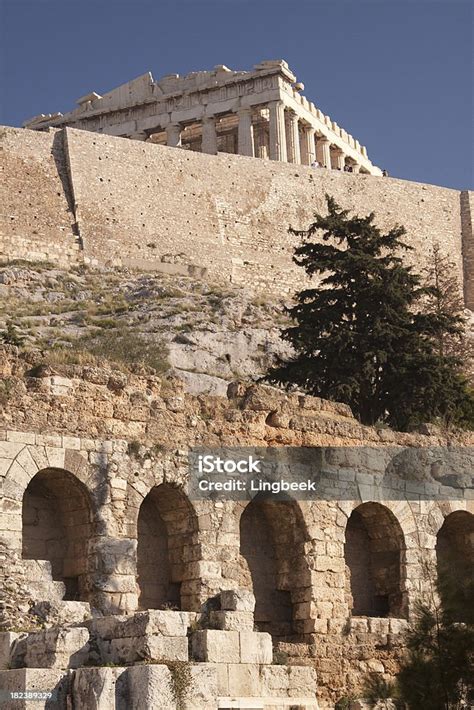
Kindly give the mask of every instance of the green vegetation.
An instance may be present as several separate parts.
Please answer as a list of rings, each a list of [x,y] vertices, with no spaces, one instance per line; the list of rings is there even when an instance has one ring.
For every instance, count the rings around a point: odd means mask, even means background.
[[[191,664],[187,661],[173,661],[162,659],[150,659],[143,662],[144,665],[166,665],[170,671],[171,677],[171,690],[176,706],[176,710],[184,710],[186,703],[186,698],[192,686]]]
[[[474,697],[474,569],[460,552],[451,559],[449,565],[438,564],[438,570],[431,564],[421,561],[425,591],[415,604],[414,617],[405,637],[406,653],[395,682],[388,681],[378,673],[369,673],[364,679],[360,694],[372,707],[395,707],[401,710],[458,710],[473,707]],[[357,698],[352,695],[341,698],[335,707],[344,710]]]
[[[350,710],[353,703],[356,699],[354,695],[345,695],[336,702],[334,706],[335,710]]]
[[[147,366],[159,373],[165,373],[169,368],[168,357],[168,350],[165,344],[147,339],[139,333],[123,327],[119,330],[109,331],[101,331],[81,337],[77,342],[78,348],[100,358],[128,366],[137,364]]]
[[[14,380],[10,378],[6,378],[1,380],[0,381],[0,406],[5,406],[10,400],[13,392],[14,384]]]
[[[188,694],[192,684],[191,666],[189,662],[185,661],[165,661],[165,665],[167,665],[171,674],[171,679],[172,693],[176,704],[177,710],[184,710],[186,697]]]
[[[369,673],[365,678],[363,683],[362,694],[363,698],[373,707],[377,706],[378,710],[381,710],[386,707],[392,709],[394,706],[402,710],[403,706],[399,696],[399,691],[396,682],[389,681],[379,674],[375,673]]]
[[[272,664],[275,665],[288,665],[289,656],[287,652],[280,650],[275,650],[273,653],[273,657]]]
[[[415,618],[406,636],[407,656],[398,676],[398,690],[401,700],[407,704],[410,710],[458,710],[472,706],[474,702],[474,570],[466,559],[461,559],[461,553],[460,558],[448,567],[439,567],[437,576],[429,566],[425,565],[425,580],[429,582],[430,594],[425,598],[418,601],[415,611]]]
[[[464,300],[462,294],[462,288],[458,278],[456,265],[446,256],[441,253],[439,245],[435,243],[431,265],[422,271],[423,282],[426,286],[431,287],[427,295],[424,309],[427,313],[434,312],[440,314],[445,313],[461,326],[451,331],[440,329],[435,335],[435,347],[440,356],[448,355],[456,358],[461,362],[463,370],[469,375],[471,374],[474,355],[473,350],[466,333],[466,319],[464,313]]]
[[[167,345],[158,340],[150,341],[146,339],[139,333],[125,327],[118,330],[99,330],[92,333],[88,333],[73,340],[67,337],[65,344],[55,344],[44,352],[42,363],[53,366],[70,365],[88,365],[102,366],[106,364],[114,364],[117,368],[126,372],[131,372],[137,367],[148,367],[158,374],[165,374],[169,368]]]
[[[400,252],[410,249],[402,240],[406,230],[397,226],[384,235],[374,224],[374,213],[364,217],[352,217],[327,195],[328,215],[318,215],[307,230],[298,232],[304,243],[295,249],[294,261],[311,276],[320,275],[321,283],[314,288],[301,290],[296,297],[296,304],[287,310],[295,325],[282,331],[282,337],[294,347],[296,354],[292,360],[270,370],[266,380],[292,388],[295,384],[314,396],[347,403],[364,424],[386,423],[400,430],[409,430],[423,422],[439,421],[446,425],[455,425],[470,428],[474,427],[474,395],[461,371],[462,363],[459,357],[439,350],[440,339],[462,334],[462,318],[444,308],[436,287],[422,285],[421,278],[402,262]]]
[[[5,330],[0,331],[0,342],[8,345],[21,346],[24,344],[25,338],[20,334],[16,325],[11,322],[8,322]]]

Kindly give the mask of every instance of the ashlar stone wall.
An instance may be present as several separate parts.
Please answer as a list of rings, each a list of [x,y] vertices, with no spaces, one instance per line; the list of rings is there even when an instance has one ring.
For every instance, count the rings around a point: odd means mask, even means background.
[[[472,557],[473,500],[446,486],[446,480],[430,477],[432,495],[421,499],[413,495],[420,483],[408,477],[398,479],[396,496],[382,495],[368,457],[363,467],[351,464],[351,447],[396,445],[402,448],[440,446],[472,447],[473,434],[402,434],[360,426],[346,406],[296,394],[288,395],[268,387],[233,383],[226,398],[188,395],[178,382],[163,381],[152,375],[125,374],[109,368],[65,366],[59,374],[40,366],[41,353],[20,354],[14,347],[1,350],[0,371],[10,382],[11,398],[2,402],[4,428],[0,431],[0,468],[1,484],[0,543],[2,554],[3,628],[31,619],[30,605],[57,599],[58,614],[90,614],[93,607],[106,614],[131,613],[145,607],[177,608],[194,613],[219,611],[211,601],[223,590],[245,589],[256,595],[255,623],[258,630],[271,633],[274,648],[301,662],[314,664],[319,672],[319,683],[330,698],[335,689],[354,687],[367,669],[393,675],[414,602],[430,583],[424,575],[422,560],[450,559],[456,547]],[[267,502],[192,500],[189,495],[187,449],[194,445],[337,446],[344,472],[337,484],[353,486],[354,495],[346,500]],[[51,497],[64,531],[65,545],[60,549],[41,546],[50,517],[42,513],[45,494]],[[166,563],[152,575],[153,560],[145,552],[153,545]],[[149,527],[149,504],[159,512],[160,525]],[[31,526],[37,526],[39,545],[33,552]],[[215,620],[232,629],[232,614]],[[51,524],[51,542],[57,539],[56,527]],[[29,583],[34,564],[36,586]]]
[[[68,128],[47,134],[27,130],[5,128],[0,142],[7,180],[3,182],[1,197],[9,207],[0,227],[0,255],[4,258],[48,258],[74,261],[78,259],[93,265],[122,265],[242,283],[251,288],[292,293],[302,282],[302,275],[291,259],[298,238],[288,235],[288,228],[305,229],[317,211],[325,211],[325,193],[332,195],[344,208],[363,214],[375,212],[377,225],[386,230],[401,222],[407,229],[406,242],[414,249],[405,256],[420,269],[429,262],[436,242],[455,264],[461,284],[465,282],[466,302],[470,302],[472,225],[469,194],[454,190],[396,179],[328,170],[226,154],[213,156]],[[26,161],[31,169],[18,172],[19,161]],[[24,194],[33,196],[25,205]]]

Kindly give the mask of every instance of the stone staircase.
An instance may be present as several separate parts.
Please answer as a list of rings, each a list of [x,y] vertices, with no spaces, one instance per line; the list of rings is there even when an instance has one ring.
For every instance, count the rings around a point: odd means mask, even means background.
[[[80,623],[93,614],[89,603],[80,601],[64,600],[66,590],[64,582],[53,580],[51,562],[47,560],[24,559],[23,564],[26,580],[31,597],[35,600],[35,614],[40,617],[44,615],[45,622],[52,620],[56,625]]]
[[[23,562],[25,574],[25,578],[31,591],[31,596],[36,599],[48,601],[54,603],[62,601],[65,594],[65,586],[63,582],[53,580],[52,575],[51,562],[48,560],[25,559]]]
[[[315,669],[308,666],[274,665],[271,635],[249,629],[249,615],[254,611],[254,597],[247,592],[222,592],[221,611],[213,615],[212,628],[201,628],[211,620],[207,616],[190,612],[151,610],[124,616],[109,616],[33,633],[0,633],[0,686],[3,692],[2,710],[15,710],[32,707],[28,700],[8,697],[9,692],[42,691],[53,693],[53,698],[47,696],[34,705],[35,710],[43,708],[86,710],[218,710],[318,710]]]

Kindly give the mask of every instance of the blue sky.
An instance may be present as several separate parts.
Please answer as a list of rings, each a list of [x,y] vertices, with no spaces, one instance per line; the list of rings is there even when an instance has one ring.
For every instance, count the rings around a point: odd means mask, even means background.
[[[472,185],[473,46],[472,3],[464,0],[286,0],[153,0],[94,0],[0,0],[0,123],[20,126],[23,120],[38,113],[72,109],[77,98],[93,90],[102,93],[151,69],[156,79],[165,74],[207,69],[222,63],[234,69],[248,69],[263,59],[285,58],[305,87],[304,95],[367,146],[371,160],[397,177],[465,189]]]

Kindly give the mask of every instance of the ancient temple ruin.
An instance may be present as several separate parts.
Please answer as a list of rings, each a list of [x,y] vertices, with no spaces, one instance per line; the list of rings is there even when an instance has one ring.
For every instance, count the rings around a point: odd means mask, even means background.
[[[24,123],[24,127],[41,131],[49,127],[71,127],[212,154],[222,152],[308,165],[317,161],[321,167],[380,176],[382,171],[369,160],[366,148],[300,93],[304,88],[284,60],[262,61],[250,71],[234,71],[223,65],[218,65],[211,71],[193,72],[184,76],[172,74],[155,81],[149,72],[101,96],[94,91],[78,99],[78,108],[66,113],[41,114]]]

